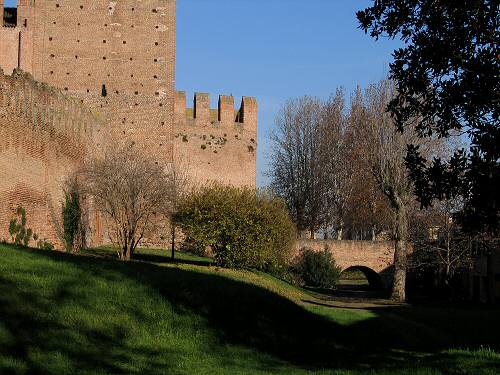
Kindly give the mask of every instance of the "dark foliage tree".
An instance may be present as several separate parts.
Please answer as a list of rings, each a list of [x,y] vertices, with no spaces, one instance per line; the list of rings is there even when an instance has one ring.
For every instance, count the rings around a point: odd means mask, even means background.
[[[313,287],[328,288],[334,288],[339,280],[341,272],[341,268],[337,265],[330,250],[326,248],[322,251],[316,251],[307,247],[301,249],[299,254],[292,265],[292,271],[298,278],[302,284]]]
[[[361,28],[375,39],[385,36],[401,39],[404,45],[393,53],[394,60],[390,65],[390,75],[397,85],[397,94],[388,107],[399,129],[415,128],[421,137],[435,136],[448,137],[455,135],[467,137],[470,145],[468,150],[462,149],[446,160],[437,157],[430,161],[422,155],[418,146],[409,145],[406,159],[419,199],[423,206],[429,206],[434,199],[442,199],[460,196],[464,198],[464,206],[459,216],[465,230],[483,234],[483,238],[493,244],[498,243],[500,224],[500,162],[500,2],[496,0],[376,0],[373,5],[357,13]]]
[[[77,252],[86,246],[86,236],[88,228],[88,223],[86,219],[87,214],[85,211],[81,188],[80,184],[76,175],[69,177],[64,190],[65,198],[62,207],[62,219],[64,239],[67,251],[73,252]]]

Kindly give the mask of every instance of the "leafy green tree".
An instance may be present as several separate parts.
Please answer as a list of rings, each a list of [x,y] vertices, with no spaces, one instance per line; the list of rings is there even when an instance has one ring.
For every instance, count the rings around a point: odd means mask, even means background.
[[[284,202],[267,194],[257,194],[255,190],[248,188],[237,188],[216,184],[202,188],[187,196],[179,203],[177,212],[174,216],[175,220],[182,229],[188,243],[193,244],[199,249],[211,248],[214,253],[216,264],[225,267],[250,267],[268,271],[275,272],[285,269],[293,248],[296,234],[294,226],[289,216]]]

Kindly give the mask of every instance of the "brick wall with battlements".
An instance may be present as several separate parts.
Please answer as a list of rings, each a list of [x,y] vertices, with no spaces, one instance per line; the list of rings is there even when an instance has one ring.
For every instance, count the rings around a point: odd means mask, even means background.
[[[164,165],[175,162],[186,168],[193,181],[200,184],[215,180],[234,185],[256,186],[256,164],[258,111],[256,99],[244,97],[237,110],[232,96],[221,96],[218,110],[210,109],[208,94],[197,94],[193,108],[187,108],[185,94],[175,91],[176,25],[176,0],[19,0],[17,9],[4,9],[4,0],[0,0],[0,67],[7,74],[2,76],[2,98],[11,98],[0,103],[3,138],[0,138],[0,200],[8,202],[0,211],[0,240],[16,206],[23,205],[32,213],[34,228],[42,231],[47,222],[46,237],[56,242],[54,224],[62,195],[61,180],[84,158],[91,158],[119,142],[133,143]],[[66,120],[64,129],[54,124],[39,126],[43,121],[29,114],[43,113],[42,108],[63,108],[62,102],[44,99],[45,95],[33,95],[31,104],[27,105],[20,87],[6,82],[18,82],[22,74],[10,75],[15,68],[30,73],[34,80],[30,85],[64,97],[64,102],[77,103],[86,114],[92,112],[98,124],[93,137],[67,144],[69,149],[61,149],[64,139],[73,140],[73,134],[79,127],[79,120],[72,121],[72,114],[57,110]],[[96,216],[94,239],[96,244],[105,241],[103,225]],[[44,142],[30,144],[31,134],[38,126]],[[17,174],[11,163],[12,158],[22,165],[23,173]],[[15,144],[15,134],[19,134],[23,141]],[[36,82],[42,82],[61,89],[56,90]],[[18,99],[25,104],[17,108]]]
[[[235,102],[233,96],[220,95],[218,109],[210,109],[210,98],[208,94],[200,93],[195,94],[192,108],[187,108],[185,92],[177,92],[175,100],[174,157],[177,164],[186,166],[192,181],[198,184],[203,184],[214,181],[237,186],[256,186],[256,165],[258,108],[255,98],[244,97],[238,110],[235,109]]]

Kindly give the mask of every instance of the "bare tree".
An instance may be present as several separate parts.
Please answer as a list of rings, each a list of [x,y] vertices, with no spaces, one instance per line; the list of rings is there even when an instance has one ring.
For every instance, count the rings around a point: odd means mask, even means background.
[[[347,211],[345,217],[345,223],[346,231],[344,239],[370,240],[374,241],[378,239],[380,235],[391,231],[393,227],[392,223],[393,217],[390,206],[386,197],[380,190],[370,170],[368,169],[354,157],[350,160],[352,165],[353,189],[351,194],[347,203]]]
[[[323,171],[321,163],[321,138],[322,134],[320,130],[322,102],[318,99],[307,96],[287,101],[277,116],[275,122],[275,129],[271,137],[273,144],[273,153],[271,159],[271,170],[272,186],[276,193],[286,199],[289,210],[300,231],[309,231],[312,239],[324,221],[324,204]]]
[[[351,114],[358,123],[358,136],[364,147],[364,159],[383,194],[387,197],[394,214],[394,229],[393,233],[395,242],[394,264],[395,270],[391,298],[398,301],[405,301],[405,292],[407,263],[408,215],[408,205],[413,199],[413,186],[408,174],[404,160],[408,144],[417,144],[419,140],[415,133],[409,130],[403,133],[398,132],[390,115],[386,110],[388,104],[395,94],[395,89],[392,81],[384,80],[376,84],[371,85],[366,91],[363,104],[357,103]]]
[[[451,282],[453,278],[460,270],[469,269],[472,267],[473,259],[474,239],[464,232],[454,217],[463,204],[458,200],[454,199],[447,199],[437,203],[431,208],[424,210],[420,210],[413,220],[411,234],[414,250],[410,264],[413,268],[431,268],[438,272],[438,281],[451,291]]]
[[[320,148],[321,152],[320,157],[320,164],[323,171],[322,176],[326,200],[324,204],[325,214],[325,227],[334,226],[338,240],[342,240],[349,201],[354,188],[354,177],[352,161],[353,145],[352,136],[345,112],[345,101],[343,89],[337,89],[336,94],[329,99],[323,106],[323,121],[320,128],[321,136]]]
[[[349,140],[351,143],[351,152],[349,156],[349,161],[352,172],[352,190],[348,204],[348,211],[346,216],[350,239],[365,239],[368,232],[370,240],[376,240],[378,234],[385,231],[392,229],[392,214],[387,199],[380,189],[377,181],[376,181],[372,172],[371,164],[367,162],[366,146],[370,143],[369,136],[362,126],[366,121],[367,115],[366,116],[365,100],[363,92],[359,86],[351,96],[351,107],[347,116],[347,120],[349,129]],[[387,224],[390,220],[391,224]]]
[[[119,259],[128,260],[133,256],[135,250],[147,233],[151,233],[164,218],[165,207],[171,203],[172,179],[164,168],[152,159],[143,155],[140,151],[133,146],[127,146],[123,148],[115,149],[105,154],[103,158],[95,160],[84,169],[86,192],[92,197],[97,210],[103,213],[108,219],[110,241],[119,248],[118,253]]]
[[[350,162],[352,143],[346,118],[344,93],[342,89],[338,89],[335,95],[325,102],[315,98],[305,97],[287,101],[276,119],[276,127],[271,139],[274,145],[271,166],[272,187],[280,195],[286,199],[291,213],[300,231],[308,231],[312,239],[318,229],[323,229],[326,237],[334,228],[338,239],[342,239],[345,218],[349,198],[353,188],[353,175]]]

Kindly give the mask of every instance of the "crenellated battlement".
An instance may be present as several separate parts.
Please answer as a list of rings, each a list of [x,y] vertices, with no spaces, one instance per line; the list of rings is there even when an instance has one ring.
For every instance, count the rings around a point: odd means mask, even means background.
[[[195,93],[192,108],[187,107],[186,93],[183,91],[177,91],[175,95],[175,112],[176,124],[183,126],[190,124],[200,127],[220,127],[224,128],[241,127],[246,131],[253,132],[257,132],[258,122],[258,106],[256,98],[252,97],[243,97],[239,108],[235,110],[235,101],[233,96],[223,95],[219,95],[218,108],[214,109],[210,109],[210,95],[206,93]]]
[[[187,107],[186,93],[182,91],[175,92],[174,157],[177,162],[189,165],[189,176],[192,181],[202,184],[215,181],[237,186],[255,186],[256,176],[256,155],[258,144],[257,130],[258,126],[258,110],[257,99],[250,97],[242,97],[240,107],[235,108],[235,98],[230,95],[220,95],[218,99],[218,105],[216,109],[211,108],[210,94],[204,93],[195,93],[192,108]]]
[[[0,109],[14,113],[18,116],[25,119],[27,123],[42,127],[47,127],[79,144],[84,144],[90,141],[99,125],[98,118],[77,99],[65,95],[61,90],[34,80],[31,74],[16,70],[8,77],[0,68]]]

